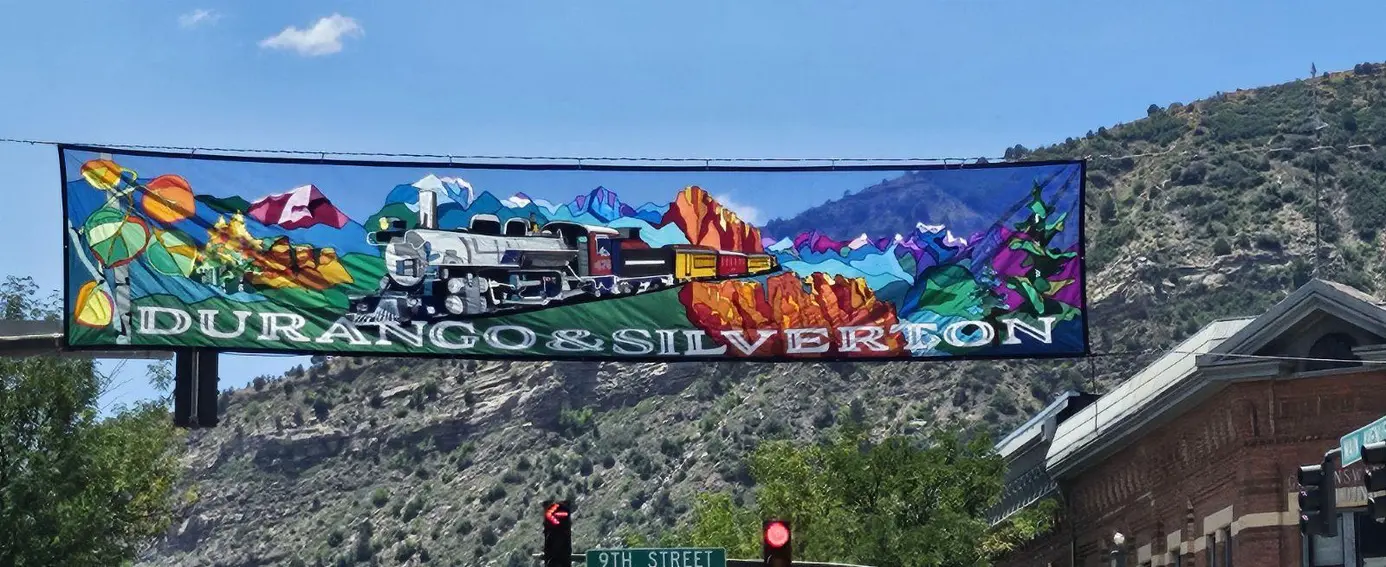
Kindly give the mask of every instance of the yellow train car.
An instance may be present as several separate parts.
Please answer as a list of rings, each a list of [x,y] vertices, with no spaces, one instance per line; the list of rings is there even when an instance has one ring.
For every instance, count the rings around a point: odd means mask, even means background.
[[[689,247],[677,247],[674,251],[674,278],[679,281],[687,281],[697,279],[711,279],[717,277],[717,254],[715,250]]]
[[[747,271],[751,274],[758,274],[768,272],[774,270],[773,259],[770,255],[752,254],[747,256]]]

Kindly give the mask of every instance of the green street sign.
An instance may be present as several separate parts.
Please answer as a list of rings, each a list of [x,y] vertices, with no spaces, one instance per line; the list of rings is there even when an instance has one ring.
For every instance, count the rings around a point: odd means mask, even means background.
[[[724,548],[625,548],[623,549],[595,549],[586,551],[586,567],[726,567],[726,553]]]
[[[1386,416],[1385,416],[1340,438],[1341,462],[1341,467],[1345,467],[1356,462],[1361,459],[1361,450],[1364,445],[1386,440]]]

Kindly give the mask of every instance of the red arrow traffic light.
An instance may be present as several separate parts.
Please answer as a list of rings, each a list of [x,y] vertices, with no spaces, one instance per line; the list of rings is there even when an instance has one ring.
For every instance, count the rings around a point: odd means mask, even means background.
[[[552,525],[557,526],[561,524],[561,518],[567,518],[569,515],[569,511],[562,509],[561,503],[554,503],[549,505],[545,511],[544,517],[546,522]]]
[[[571,555],[572,551],[571,534],[571,503],[567,501],[547,502],[543,502],[543,555],[542,566],[547,567],[572,567]]]

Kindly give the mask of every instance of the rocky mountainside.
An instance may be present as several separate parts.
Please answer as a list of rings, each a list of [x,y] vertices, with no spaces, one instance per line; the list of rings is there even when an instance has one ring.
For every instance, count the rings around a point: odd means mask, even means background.
[[[143,564],[166,565],[530,565],[539,540],[539,503],[548,497],[575,499],[575,544],[579,549],[655,537],[684,518],[696,493],[729,488],[744,496],[749,480],[741,458],[762,439],[812,439],[845,408],[894,433],[909,433],[953,422],[1005,433],[1065,388],[1100,391],[1212,319],[1259,312],[1312,275],[1319,240],[1319,274],[1371,292],[1379,291],[1383,264],[1378,231],[1386,217],[1386,77],[1376,65],[1276,86],[1226,93],[1188,104],[1150,105],[1144,118],[1036,150],[1009,148],[1008,159],[1089,157],[1087,242],[1094,357],[1087,360],[861,364],[647,364],[521,363],[337,358],[224,395],[222,428],[193,434],[188,464],[192,485],[182,520]],[[840,200],[854,210],[877,212],[869,188]],[[952,214],[965,223],[968,195],[961,194]],[[767,232],[799,226],[790,218]]]

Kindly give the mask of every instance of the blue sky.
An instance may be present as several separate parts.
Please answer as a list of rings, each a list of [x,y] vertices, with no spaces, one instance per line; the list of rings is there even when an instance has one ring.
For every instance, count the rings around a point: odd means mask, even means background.
[[[1016,142],[1033,147],[1143,116],[1146,107],[1305,77],[1311,62],[1326,70],[1348,69],[1357,62],[1386,60],[1386,37],[1378,32],[1386,7],[1379,2],[1175,1],[1154,3],[939,0],[859,2],[684,2],[261,2],[144,0],[119,2],[6,2],[0,28],[0,136],[96,143],[503,155],[762,157],[900,157],[995,156]],[[52,147],[0,144],[0,168],[6,173],[0,219],[24,239],[0,252],[6,273],[33,275],[46,290],[61,284],[60,202],[56,152]],[[303,361],[298,358],[224,357],[223,381],[232,386]],[[124,381],[107,401],[130,401],[150,394],[142,380]],[[763,195],[746,190],[730,197],[755,208]]]

